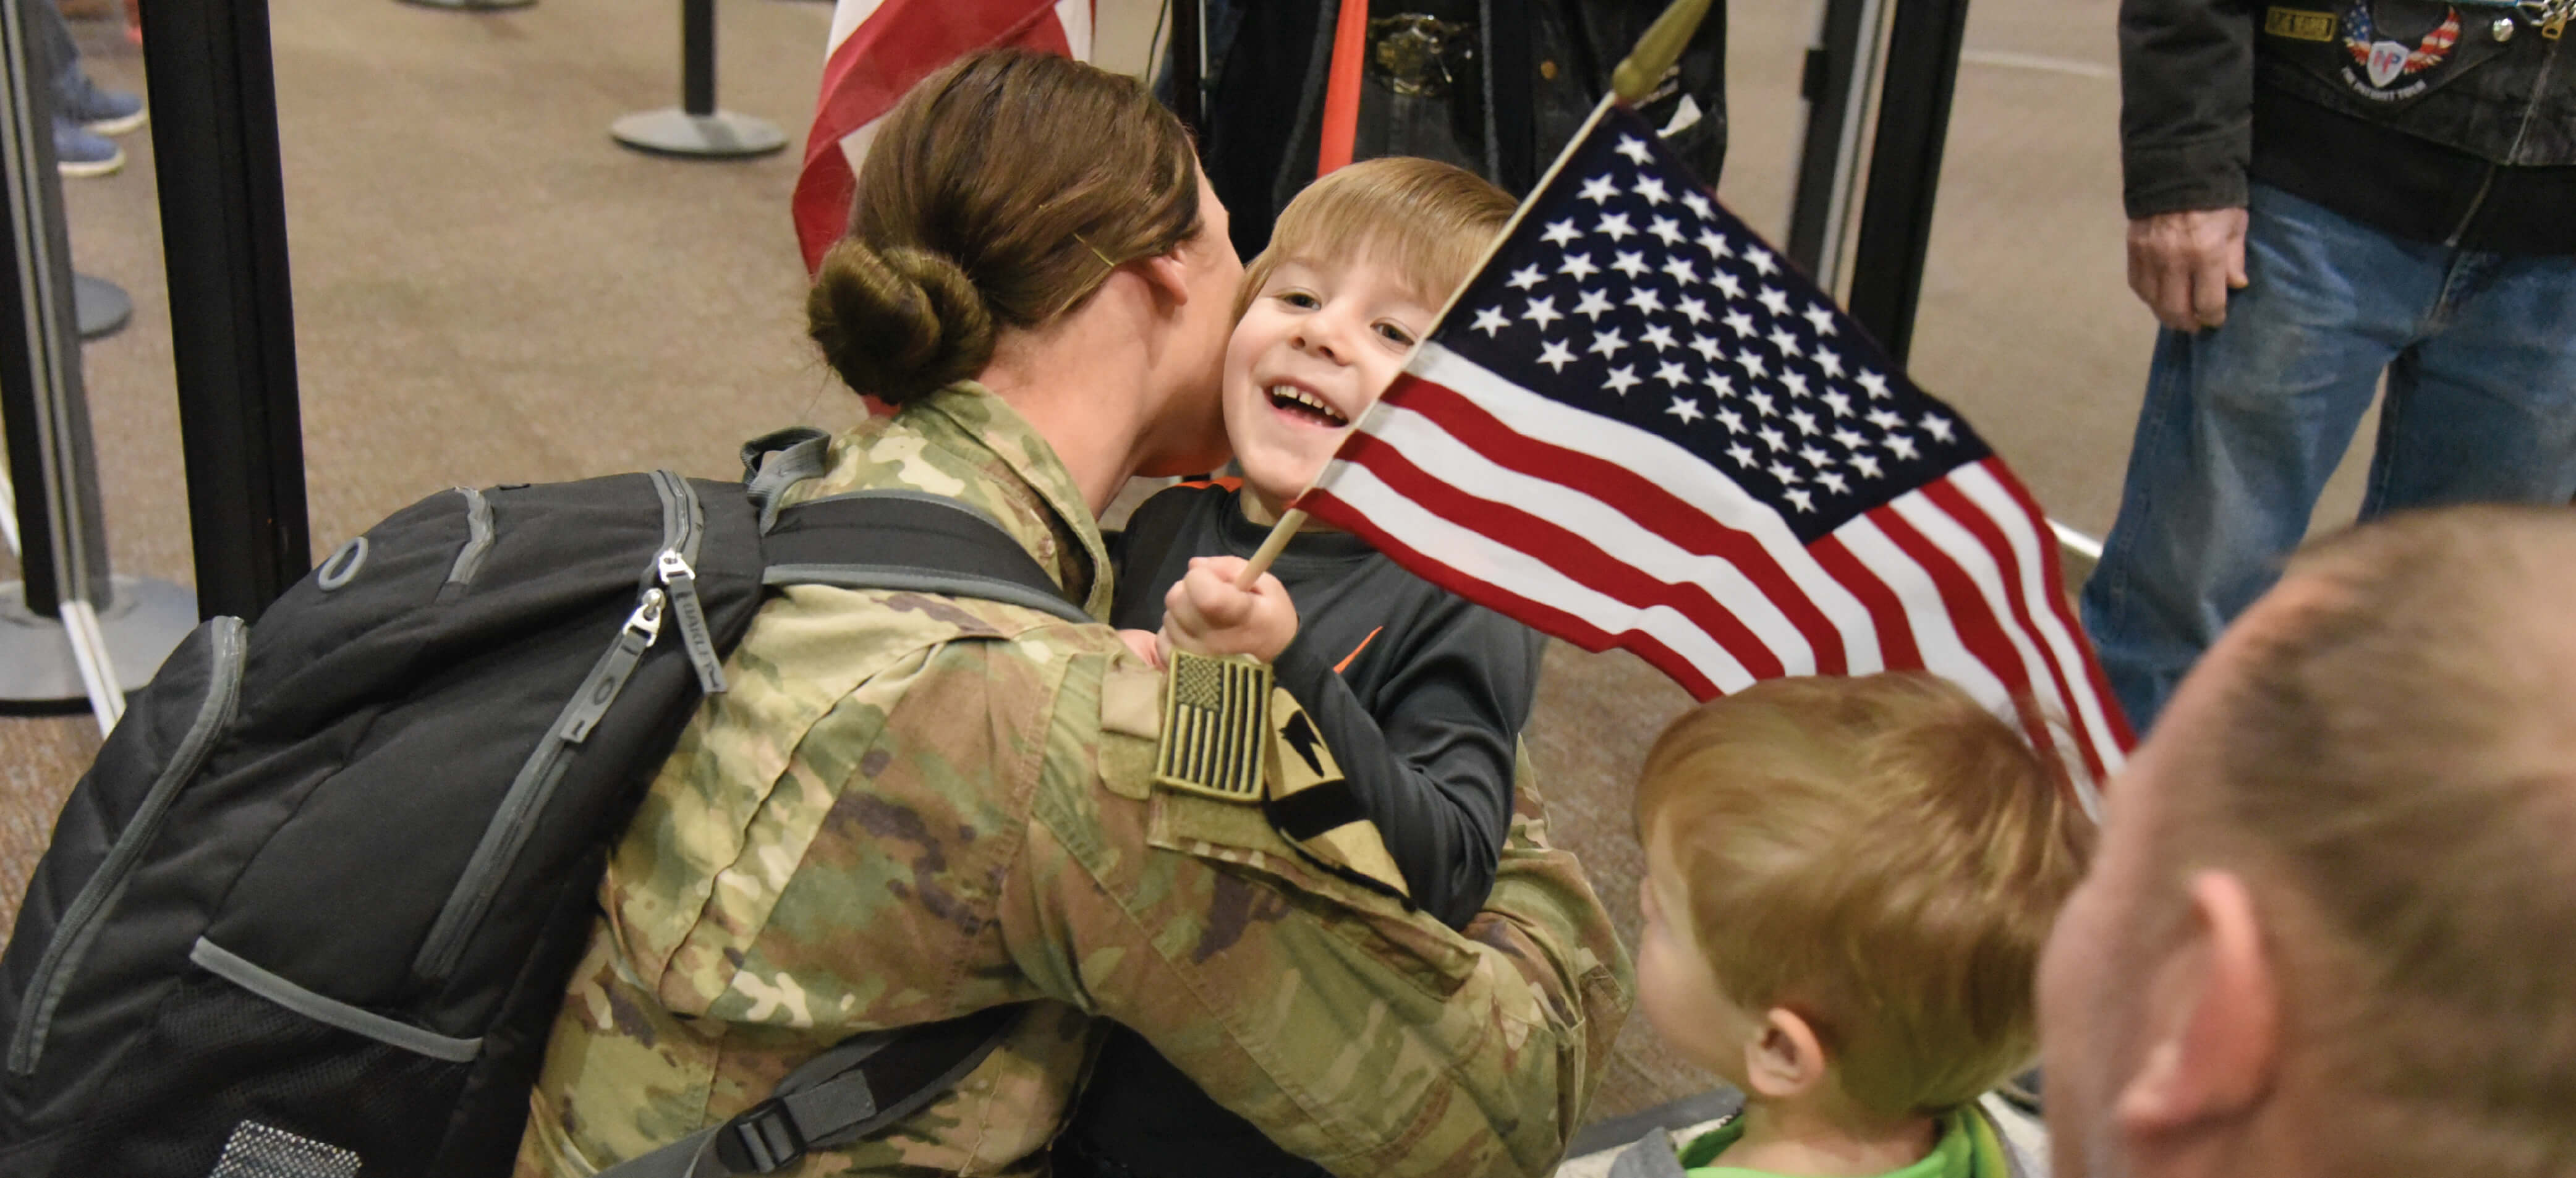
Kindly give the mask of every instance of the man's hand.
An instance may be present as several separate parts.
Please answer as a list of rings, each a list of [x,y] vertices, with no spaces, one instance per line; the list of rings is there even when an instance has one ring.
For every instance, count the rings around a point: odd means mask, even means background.
[[[1172,647],[1203,655],[1249,654],[1265,662],[1274,660],[1296,635],[1298,622],[1295,606],[1277,578],[1265,572],[1250,590],[1237,588],[1236,581],[1247,563],[1239,557],[1194,557],[1185,576],[1168,591],[1162,639]]]
[[[2188,332],[2224,324],[2228,291],[2248,286],[2244,252],[2249,213],[2243,208],[2169,212],[2131,221],[2127,233],[2128,284],[2167,328]]]

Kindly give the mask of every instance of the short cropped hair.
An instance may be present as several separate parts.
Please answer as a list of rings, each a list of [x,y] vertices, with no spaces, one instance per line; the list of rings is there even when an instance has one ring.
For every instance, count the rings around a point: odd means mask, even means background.
[[[1280,214],[1267,248],[1247,265],[1236,307],[1238,318],[1283,260],[1316,262],[1370,251],[1404,277],[1416,299],[1435,309],[1445,304],[1502,232],[1518,204],[1509,194],[1476,174],[1439,161],[1413,157],[1382,157],[1352,164],[1325,175],[1300,192]]]
[[[2238,860],[2296,924],[2274,930],[2291,1041],[2311,1050],[2352,1114],[2327,1147],[2349,1153],[2342,1172],[2538,1174],[2576,1173],[2576,779],[2576,621],[2568,616],[2576,569],[2576,511],[2493,505],[2401,515],[2325,540],[2294,558],[2286,575],[2313,590],[2285,602],[2280,625],[2248,631],[2245,653],[2222,683],[2222,732],[2209,744],[2211,788],[2177,790],[2163,856],[2183,871]]]
[[[1815,1027],[1846,1095],[1875,1117],[1935,1113],[1967,1102],[2028,1064],[2037,1051],[2032,974],[2056,912],[2081,875],[2092,828],[2046,763],[2015,730],[1954,685],[1928,674],[1895,672],[1856,677],[1769,680],[1689,711],[1667,728],[1649,753],[1638,796],[1641,838],[1662,839],[1686,892],[1691,928],[1726,999],[1750,1010],[1789,1008]]]

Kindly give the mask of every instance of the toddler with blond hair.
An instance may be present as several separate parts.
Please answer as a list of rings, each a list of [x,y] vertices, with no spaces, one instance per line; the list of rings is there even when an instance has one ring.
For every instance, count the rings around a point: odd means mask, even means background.
[[[1654,1134],[1621,1157],[1613,1174],[1740,1178],[1760,1175],[2003,1178],[2038,1168],[2014,1155],[1977,1098],[2030,1063],[2036,1052],[2033,969],[2056,912],[2083,872],[2091,830],[2056,771],[2015,730],[1955,686],[1928,674],[1893,672],[1862,677],[1776,679],[1701,705],[1669,725],[1648,755],[1636,801],[1647,862],[1638,968],[1639,1006],[1672,1046],[1743,1092],[1741,1113],[1679,1147]]]

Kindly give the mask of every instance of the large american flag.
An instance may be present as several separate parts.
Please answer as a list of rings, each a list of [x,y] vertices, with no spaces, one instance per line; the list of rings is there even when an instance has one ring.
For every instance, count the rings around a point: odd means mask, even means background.
[[[1853,321],[1713,199],[1633,112],[1606,102],[1377,406],[1366,415],[1297,506],[1368,538],[1383,552],[1437,584],[1588,649],[1630,648],[1704,700],[1771,677],[1921,668],[1946,676],[2001,714],[2016,714],[2037,745],[2077,756],[2093,782],[2117,767],[2131,736],[2066,605],[2052,534],[2033,499],[1962,418],[1912,385]]]
[[[1089,60],[1092,50],[1094,0],[838,0],[828,42],[826,67],[802,167],[792,198],[793,219],[809,273],[819,265],[822,255],[844,231],[857,171],[880,120],[912,85],[958,57],[986,47],[1012,45]]]

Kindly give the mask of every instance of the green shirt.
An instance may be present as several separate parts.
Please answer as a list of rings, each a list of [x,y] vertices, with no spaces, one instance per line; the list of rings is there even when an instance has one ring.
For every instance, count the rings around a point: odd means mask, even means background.
[[[2005,1178],[2010,1170],[1992,1126],[1970,1106],[1961,1106],[1939,1116],[1940,1133],[1931,1152],[1915,1163],[1885,1173],[1881,1178]],[[1745,1132],[1741,1116],[1692,1140],[1679,1151],[1679,1160],[1689,1178],[1779,1178],[1769,1172],[1714,1164]]]

